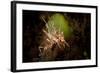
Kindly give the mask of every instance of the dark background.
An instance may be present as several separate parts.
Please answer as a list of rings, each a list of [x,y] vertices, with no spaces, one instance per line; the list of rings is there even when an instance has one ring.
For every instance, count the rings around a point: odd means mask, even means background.
[[[38,62],[39,60],[39,52],[38,47],[40,44],[41,37],[42,35],[41,30],[44,28],[45,24],[41,19],[40,16],[43,15],[46,17],[49,15],[51,16],[53,14],[58,12],[50,12],[39,11],[35,11],[23,10],[23,62]],[[80,25],[85,25],[84,32],[85,32],[83,36],[82,33],[82,32],[75,30],[74,33],[74,38],[68,40],[68,42],[71,46],[72,48],[72,52],[71,50],[69,58],[68,60],[75,60],[90,59],[91,57],[91,47],[89,46],[91,46],[90,42],[91,44],[90,38],[91,40],[91,30],[90,32],[91,23],[90,18],[91,20],[91,15],[87,13],[73,13],[69,12],[68,14],[68,12],[64,13],[63,12],[59,12],[60,13],[64,15],[64,16],[69,18],[69,20],[70,24],[74,24],[74,20],[76,20],[75,22],[81,23],[77,25],[80,27],[82,26]],[[85,56],[83,53],[83,51],[86,51],[87,55]],[[77,47],[77,49],[73,49],[73,48]],[[46,19],[47,21],[49,20],[47,19]],[[76,38],[79,37],[78,39]],[[85,20],[85,24],[84,22]],[[81,49],[78,49],[79,48]]]

